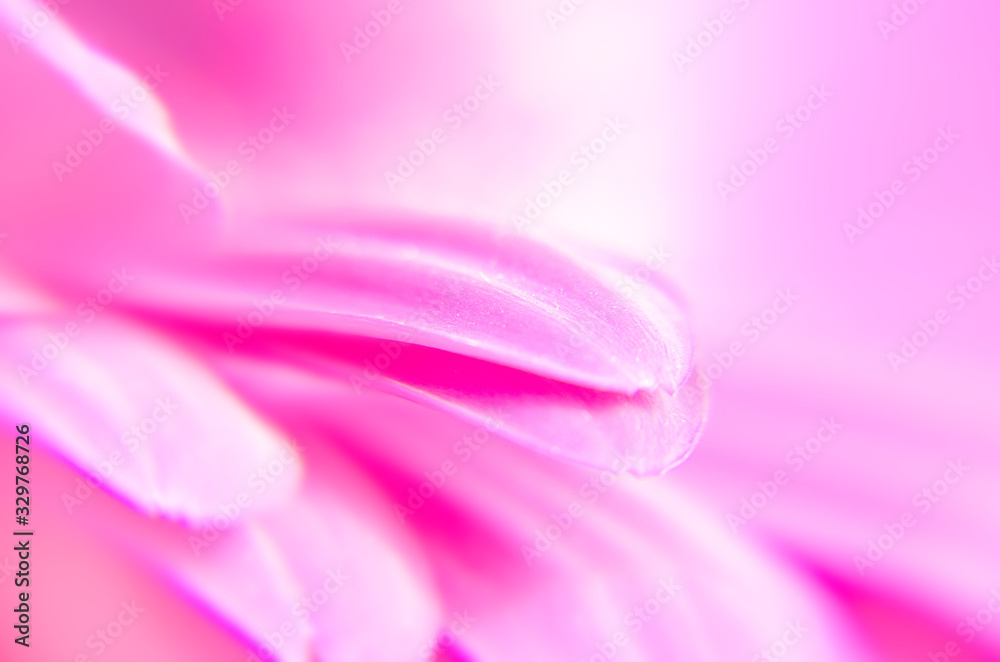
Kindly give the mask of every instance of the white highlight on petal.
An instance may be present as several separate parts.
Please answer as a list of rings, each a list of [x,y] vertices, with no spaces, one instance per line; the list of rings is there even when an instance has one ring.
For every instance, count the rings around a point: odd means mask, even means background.
[[[107,56],[96,51],[77,36],[60,18],[38,3],[27,0],[0,0],[0,19],[10,24],[11,28],[19,28],[25,20],[39,14],[49,17],[22,48],[32,48],[53,66],[67,76],[82,93],[112,119],[186,165],[192,166],[192,162],[174,133],[166,107],[157,97],[153,90],[146,88],[146,96],[122,118],[113,114],[112,105],[116,99],[139,88],[145,88],[142,76],[130,71]],[[150,67],[155,67],[156,63],[150,63]]]

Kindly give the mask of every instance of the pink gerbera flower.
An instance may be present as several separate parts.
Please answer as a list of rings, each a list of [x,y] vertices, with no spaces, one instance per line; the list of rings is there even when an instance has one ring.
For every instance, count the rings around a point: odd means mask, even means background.
[[[789,26],[749,1],[696,16],[652,3],[484,3],[290,4],[2,0],[0,15],[10,49],[0,49],[4,98],[0,246],[0,341],[9,367],[0,378],[0,425],[30,428],[31,542],[30,643],[43,659],[102,660],[839,660],[989,658],[998,648],[994,511],[995,341],[990,333],[995,224],[970,219],[959,233],[941,231],[933,210],[960,198],[967,216],[989,208],[988,183],[995,88],[979,89],[997,54],[977,51],[988,22],[952,15],[936,28],[979,37],[954,43],[954,68],[928,91],[894,73],[892,94],[856,71],[880,71],[900,51],[917,63],[939,34],[917,32],[931,5],[876,29],[854,52],[862,3],[825,7]],[[913,106],[928,112],[882,154],[849,114],[859,101],[888,127]],[[763,73],[779,70],[794,88],[756,98],[744,90],[774,88]],[[911,210],[920,179],[951,192]],[[907,237],[890,234],[889,211],[915,216]],[[0,584],[21,587],[14,557],[0,558]],[[642,244],[651,236],[671,237],[674,258]],[[839,199],[874,187],[873,198],[840,210]],[[859,66],[845,74],[823,68],[827,58]],[[775,46],[745,49],[737,30]],[[893,167],[858,168],[876,153]],[[686,306],[663,272],[685,285]],[[826,222],[835,241],[801,219]],[[900,289],[909,278],[934,297]],[[25,651],[8,639],[11,660]]]

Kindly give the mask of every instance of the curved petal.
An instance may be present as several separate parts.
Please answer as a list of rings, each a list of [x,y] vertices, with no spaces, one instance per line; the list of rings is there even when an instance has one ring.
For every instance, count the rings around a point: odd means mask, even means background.
[[[347,338],[333,338],[336,349],[332,349],[329,336],[319,339],[299,336],[283,342],[295,347],[283,350],[276,342],[268,349],[267,359],[282,357],[285,363],[339,385],[344,408],[351,409],[351,400],[370,390],[390,394],[451,415],[472,424],[494,430],[496,434],[541,453],[599,467],[645,475],[663,473],[682,462],[694,449],[705,417],[706,401],[703,392],[686,388],[671,396],[665,388],[628,395],[590,390],[490,363],[413,345],[390,344]],[[253,368],[267,370],[260,363]]]
[[[246,397],[289,422],[306,417],[332,444],[358,458],[368,473],[393,497],[400,528],[418,531],[434,565],[447,612],[437,639],[425,643],[424,656],[433,648],[459,659],[501,660],[528,654],[528,659],[571,659],[593,655],[620,630],[628,633],[629,644],[619,652],[625,660],[694,659],[749,659],[762,648],[772,646],[796,620],[808,631],[789,658],[805,660],[872,659],[834,600],[808,578],[779,567],[760,550],[711,523],[686,492],[630,478],[573,469],[492,438],[435,412],[373,392],[348,396],[351,407],[338,406],[343,397],[328,381],[291,379],[284,368],[271,373],[270,384],[281,383],[280,398],[246,383]],[[671,579],[682,587],[672,596]],[[237,371],[229,378],[246,382]],[[723,628],[727,637],[713,636]]]
[[[314,489],[295,502],[287,512],[268,517],[266,526],[273,539],[293,565],[304,586],[314,588],[303,593],[302,603],[311,613],[314,630],[313,649],[321,661],[392,662],[398,660],[417,660],[421,643],[431,637],[440,626],[441,612],[436,593],[424,575],[423,560],[417,557],[417,550],[393,543],[379,529],[388,523],[375,524],[367,517],[373,508],[345,509],[343,500],[335,498],[329,489]],[[385,624],[392,624],[391,636],[387,636]],[[323,592],[331,592],[329,601],[319,595]]]
[[[13,415],[30,416],[37,422],[41,440],[89,474],[88,480],[104,483],[142,511],[190,521],[209,521],[249,482],[275,462],[281,469],[269,482],[269,489],[246,506],[250,511],[280,504],[295,487],[302,467],[278,433],[255,414],[184,349],[147,328],[88,308],[89,316],[55,316],[8,320],[0,330],[0,343],[17,362],[16,369],[0,378],[3,408]]]
[[[123,541],[123,537],[144,538],[149,545],[165,544],[164,533],[178,529],[175,525],[147,518],[98,489],[88,494],[83,475],[40,443],[47,433],[42,418],[26,417],[0,409],[0,422],[5,430],[12,430],[14,424],[31,423],[31,499],[30,528],[36,533],[29,544],[28,585],[18,576],[18,553],[10,548],[0,554],[0,587],[13,593],[15,580],[21,579],[20,591],[30,593],[30,647],[27,651],[10,637],[0,643],[0,654],[5,659],[32,658],[48,660],[73,660],[96,659],[120,662],[139,659],[160,662],[183,659],[193,662],[246,659],[240,633],[178,585],[173,575]],[[259,574],[253,577],[261,592],[273,598],[270,576]],[[67,498],[80,496],[87,501],[83,508],[67,511]],[[240,584],[249,584],[245,576]]]
[[[691,371],[691,344],[675,305],[665,292],[658,293],[665,306],[655,317],[590,274],[587,270],[542,244],[510,237],[498,238],[487,230],[427,219],[417,227],[396,218],[316,222],[275,233],[262,228],[232,247],[230,254],[199,269],[188,269],[184,276],[140,269],[136,284],[122,298],[144,308],[216,320],[231,325],[219,340],[232,351],[240,351],[244,339],[263,323],[272,328],[330,331],[417,343],[513,367],[587,387],[632,394],[641,389],[677,389]]]
[[[185,224],[178,205],[191,201],[192,189],[204,183],[173,148],[169,119],[139,75],[131,72],[81,43],[52,19],[49,29],[19,49],[0,48],[0,82],[8,99],[18,100],[5,106],[0,138],[6,148],[0,154],[0,174],[6,184],[0,189],[0,203],[5,211],[2,247],[5,268],[19,277],[47,287],[51,293],[77,304],[107,286],[114,270],[168,263],[180,269],[190,256],[213,249],[224,229],[219,222],[222,210],[217,201],[207,199],[198,224]],[[137,91],[144,93],[135,110],[115,111],[122,102],[111,95],[131,97]],[[13,24],[3,5],[0,15],[10,34],[19,34],[22,25]]]
[[[141,566],[142,576],[161,584],[189,609],[203,608],[206,625],[242,640],[241,659],[276,659],[286,662],[305,662],[309,660],[416,660],[420,644],[433,636],[440,624],[440,609],[420,549],[411,533],[396,528],[390,504],[350,462],[334,452],[301,421],[291,428],[304,438],[301,452],[308,456],[312,479],[281,506],[267,511],[243,509],[269,488],[251,483],[219,505],[218,514],[209,521],[192,522],[194,528],[144,516],[127,500],[113,500],[97,489],[83,493],[84,477],[47,459],[45,475],[59,479],[43,493],[45,504],[60,502],[52,490],[63,489],[59,511],[49,508],[35,526],[87,531],[88,545],[98,539]],[[32,425],[32,434],[41,440],[50,431],[43,425]],[[0,419],[11,422],[7,411],[0,411]],[[385,636],[386,624],[391,624],[393,637]],[[138,591],[135,581],[125,588]]]

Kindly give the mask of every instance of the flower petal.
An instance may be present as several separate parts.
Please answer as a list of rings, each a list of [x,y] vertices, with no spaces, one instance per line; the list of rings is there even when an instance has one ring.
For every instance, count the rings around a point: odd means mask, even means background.
[[[629,645],[620,652],[625,660],[696,659],[747,659],[782,636],[788,621],[801,620],[809,632],[791,653],[798,660],[872,659],[833,599],[808,577],[783,569],[752,544],[730,536],[707,518],[685,491],[625,476],[616,477],[560,464],[478,432],[437,412],[369,391],[358,397],[321,380],[293,379],[287,366],[268,373],[270,385],[280,385],[274,398],[260,386],[249,388],[246,397],[277,417],[292,421],[308,416],[312,426],[325,430],[328,443],[353,455],[394,500],[401,527],[418,532],[435,567],[447,615],[434,645],[458,659],[502,660],[514,657],[533,660],[572,659],[597,654],[597,646],[621,630],[628,633]],[[658,595],[660,581],[674,578],[682,589],[658,614],[647,614],[637,637],[627,615]],[[557,528],[547,547],[533,547],[546,526]],[[714,636],[722,628],[727,637]]]
[[[218,505],[232,498],[261,467],[278,460],[287,469],[267,493],[254,501],[252,509],[271,507],[284,499],[296,483],[300,468],[277,432],[251,411],[195,359],[176,344],[135,323],[87,310],[93,317],[40,317],[5,323],[0,330],[0,344],[19,355],[18,378],[9,372],[0,379],[4,409],[39,422],[40,438],[99,482],[105,482],[141,511],[194,521],[205,521],[219,514]]]
[[[278,233],[262,229],[233,249],[235,255],[168,279],[154,271],[142,273],[124,297],[138,306],[203,317],[231,325],[220,338],[233,352],[264,318],[268,327],[330,331],[412,342],[510,366],[574,384],[628,394],[661,387],[672,393],[686,378],[691,368],[690,341],[681,323],[666,310],[656,319],[569,259],[539,243],[491,234],[487,229],[430,221],[420,224],[372,219],[312,224],[312,232],[286,226]]]
[[[682,462],[695,447],[707,409],[703,391],[684,389],[673,395],[662,389],[629,395],[590,390],[502,366],[415,345],[388,344],[347,338],[336,340],[336,362],[324,358],[332,355],[328,338],[311,342],[299,336],[295,350],[285,354],[289,363],[300,362],[304,369],[351,386],[343,406],[349,408],[351,398],[368,389],[388,393],[449,414],[473,424],[495,430],[498,435],[541,453],[599,467],[645,475],[662,473]],[[389,356],[391,360],[385,368],[372,372],[371,366]],[[315,350],[311,356],[300,353],[306,348]]]
[[[70,54],[45,54],[34,41],[18,50],[0,49],[0,83],[14,103],[6,105],[0,135],[5,148],[0,154],[0,174],[6,184],[0,189],[0,204],[5,210],[0,248],[7,271],[47,288],[50,294],[78,303],[107,285],[111,270],[141,264],[182,266],[193,252],[212,250],[218,239],[221,208],[216,201],[207,201],[198,225],[185,225],[177,206],[190,198],[192,186],[203,182],[178,154],[170,151],[169,121],[153,96],[142,103],[152,114],[148,122],[133,114],[124,119],[110,109],[109,94],[145,90],[134,75],[50,25],[45,38],[56,40],[49,50],[67,49]],[[0,25],[10,18],[0,7]]]

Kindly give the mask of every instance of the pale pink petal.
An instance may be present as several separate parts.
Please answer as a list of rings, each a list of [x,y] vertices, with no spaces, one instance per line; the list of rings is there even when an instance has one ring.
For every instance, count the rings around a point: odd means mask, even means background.
[[[165,310],[180,316],[193,314],[225,325],[217,343],[233,352],[244,351],[244,340],[262,324],[269,328],[328,331],[411,342],[503,364],[583,386],[629,393],[663,386],[670,393],[684,382],[691,368],[690,342],[673,304],[656,319],[567,258],[541,244],[511,237],[498,238],[487,229],[427,220],[418,226],[397,220],[368,218],[333,220],[273,232],[257,227],[251,240],[235,237],[227,257],[179,274],[139,268],[136,284],[122,298],[149,311]]]
[[[263,660],[275,648],[283,661],[305,659],[374,661],[415,660],[418,643],[434,635],[441,621],[438,600],[427,570],[422,548],[409,532],[398,530],[390,504],[355,467],[324,440],[312,439],[311,425],[291,425],[307,440],[300,451],[310,459],[311,479],[282,510],[259,515],[222,530],[218,543],[186,548],[163,558],[161,546],[145,553],[162,559],[191,591],[243,630],[252,641],[251,649]],[[186,534],[210,539],[212,535],[208,528]],[[385,623],[392,623],[392,637],[386,637]],[[260,577],[271,582],[248,581],[247,577]],[[273,584],[282,590],[273,596]],[[244,493],[253,498],[253,489]]]
[[[315,598],[313,650],[322,661],[392,662],[396,660],[416,660],[420,643],[435,635],[441,623],[441,612],[435,589],[424,575],[427,571],[413,542],[404,545],[392,540],[401,538],[384,516],[380,523],[370,517],[374,508],[347,508],[348,501],[328,487],[318,487],[303,495],[291,506],[297,517],[291,518],[284,513],[267,517],[265,525],[272,538],[293,565],[304,587],[303,598],[322,591],[337,591],[321,604]],[[382,513],[387,516],[391,511],[385,502]],[[391,636],[387,636],[386,625],[391,623]]]
[[[439,607],[413,536],[396,528],[391,507],[349,463],[318,442],[299,450],[308,454],[314,473],[313,483],[280,510],[265,514],[243,505],[261,500],[263,493],[249,484],[217,504],[216,516],[191,528],[147,518],[100,493],[80,492],[80,478],[65,477],[67,494],[82,497],[85,503],[58,510],[56,519],[70,518],[144,564],[147,574],[162,582],[172,582],[177,598],[202,607],[215,617],[217,627],[232,630],[244,639],[242,659],[253,653],[266,660],[273,653],[283,662],[303,662],[307,660],[415,660],[418,644],[433,636],[440,624]],[[386,638],[383,623],[393,623],[393,636]]]
[[[122,544],[122,532],[157,543],[164,539],[158,533],[170,525],[143,517],[118,500],[97,489],[90,495],[80,490],[81,474],[42,445],[47,431],[41,419],[9,418],[6,411],[0,411],[0,423],[6,431],[27,421],[32,426],[30,527],[35,533],[31,543],[29,585],[15,587],[18,558],[13,542],[0,555],[0,587],[13,598],[16,590],[30,593],[31,632],[27,651],[7,636],[0,643],[0,658],[7,660],[26,659],[79,661],[84,659],[118,662],[147,660],[151,662],[245,660],[244,647],[238,632],[215,617],[212,611],[179,587],[176,581],[129,545]],[[84,508],[68,513],[62,497],[76,494],[86,496]],[[111,645],[107,644],[109,630],[113,636]]]
[[[4,0],[0,5],[0,20],[8,25],[8,39],[15,54],[26,51],[25,57],[36,56],[61,73],[75,85],[83,96],[106,114],[114,113],[123,92],[143,87],[142,73],[137,75],[89,46],[58,17],[52,14],[51,8],[29,0]],[[187,160],[173,132],[167,112],[152,90],[145,90],[141,104],[120,119],[123,127],[143,138],[173,158],[183,162]],[[23,35],[26,24],[35,28],[29,41]],[[41,30],[36,25],[39,13],[45,19]]]
[[[296,484],[301,467],[280,434],[253,412],[185,350],[149,328],[87,308],[92,316],[49,315],[23,318],[0,327],[3,345],[10,353],[13,368],[0,379],[3,407],[12,416],[24,416],[37,423],[40,440],[146,513],[201,522],[219,514],[218,507],[246,485],[260,469],[276,461],[284,470],[273,482],[272,488],[252,505],[254,509],[271,507],[284,500]]]

